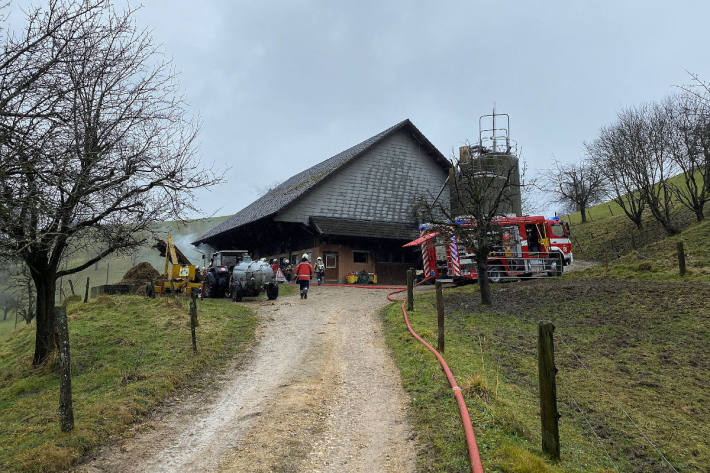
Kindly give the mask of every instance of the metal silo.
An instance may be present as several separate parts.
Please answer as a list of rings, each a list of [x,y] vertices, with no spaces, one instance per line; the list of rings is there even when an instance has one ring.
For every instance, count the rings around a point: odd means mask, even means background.
[[[521,204],[521,188],[519,164],[517,153],[517,145],[510,139],[509,114],[497,114],[494,109],[492,114],[484,115],[479,118],[479,139],[477,144],[460,147],[459,166],[456,170],[456,179],[460,183],[463,178],[470,179],[473,185],[459,186],[466,188],[467,192],[475,192],[477,185],[488,194],[485,198],[486,205],[494,205],[494,200],[503,188],[503,196],[498,206],[498,215],[517,216],[522,215]],[[465,207],[460,200],[466,198],[465,193],[459,192],[459,195],[451,195],[452,210],[457,214],[465,213]]]

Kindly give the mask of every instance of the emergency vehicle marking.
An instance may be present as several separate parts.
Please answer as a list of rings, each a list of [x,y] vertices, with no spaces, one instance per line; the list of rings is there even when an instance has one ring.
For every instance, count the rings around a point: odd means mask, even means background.
[[[499,267],[505,277],[544,273],[549,275],[562,274],[556,266],[558,254],[563,254],[565,263],[569,264],[573,261],[572,248],[567,229],[556,218],[548,219],[542,216],[527,216],[525,217],[507,217],[496,219],[495,224],[506,229],[501,232],[502,244],[494,248],[489,257],[489,261],[493,262],[494,267]],[[430,225],[424,224],[420,226],[420,238],[405,245],[409,246],[420,245],[425,274],[437,277],[447,274],[451,277],[460,277],[477,280],[478,274],[472,256],[463,248],[463,256],[459,253],[456,239],[453,235],[443,241],[446,252],[446,267],[437,267],[435,237],[439,232],[428,232]],[[529,242],[530,231],[536,233],[539,250],[530,253],[528,245],[535,242]],[[457,219],[458,224],[466,225],[469,221]],[[560,229],[565,237],[560,238]]]

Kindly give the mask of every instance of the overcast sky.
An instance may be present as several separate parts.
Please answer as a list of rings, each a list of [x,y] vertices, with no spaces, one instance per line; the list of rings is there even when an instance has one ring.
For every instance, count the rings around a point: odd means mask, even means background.
[[[492,110],[511,114],[511,136],[520,143],[531,174],[548,166],[553,158],[572,161],[583,157],[583,141],[593,139],[600,126],[611,122],[622,107],[656,99],[673,92],[673,85],[688,83],[687,69],[710,81],[709,2],[613,1],[516,2],[314,1],[269,2],[146,0],[137,21],[154,29],[154,37],[174,59],[186,96],[202,123],[199,152],[203,160],[228,169],[224,185],[200,194],[198,203],[207,215],[233,214],[255,199],[260,191],[408,117],[446,155],[466,141],[478,137],[478,117]]]

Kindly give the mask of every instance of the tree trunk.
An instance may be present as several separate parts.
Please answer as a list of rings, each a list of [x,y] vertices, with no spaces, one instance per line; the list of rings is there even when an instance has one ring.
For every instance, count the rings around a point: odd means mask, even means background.
[[[33,303],[37,301],[32,299],[36,299],[36,294],[33,294],[33,289],[34,283],[31,278],[26,278],[27,290],[27,310],[23,318],[28,326],[32,320],[35,316],[35,311],[33,307]]]
[[[7,317],[10,309],[9,306],[5,306],[4,309],[4,314],[3,321],[7,320]]]
[[[587,221],[586,211],[586,207],[582,206],[580,206],[581,220],[582,223],[586,223]]]
[[[699,222],[703,221],[704,220],[704,216],[703,207],[699,207],[701,208],[696,208],[695,212],[696,214],[696,221]]]
[[[680,229],[679,231],[673,224],[671,224],[669,220],[665,220],[661,222],[661,223],[664,229],[668,235],[672,236],[680,233]]]
[[[37,366],[41,365],[55,348],[56,344],[55,339],[55,317],[54,312],[56,284],[55,271],[47,271],[43,273],[37,273],[33,272],[33,277],[37,293],[36,304],[36,334],[35,351],[33,359],[33,366]]]
[[[478,275],[478,279],[480,288],[481,296],[481,303],[484,305],[491,305],[492,303],[490,284],[488,277],[488,258],[487,260],[488,253],[486,253],[486,257],[479,259],[477,258]]]

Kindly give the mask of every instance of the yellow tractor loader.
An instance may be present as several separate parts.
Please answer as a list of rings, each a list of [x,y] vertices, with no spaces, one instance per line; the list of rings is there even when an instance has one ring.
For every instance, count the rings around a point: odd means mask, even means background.
[[[174,245],[171,235],[169,234],[167,238],[167,243],[162,240],[158,240],[154,248],[158,249],[161,255],[165,257],[165,261],[163,277],[163,283],[155,286],[155,292],[164,294],[172,292],[184,292],[201,291],[202,284],[201,279],[201,274],[195,265],[192,265],[188,258]]]

